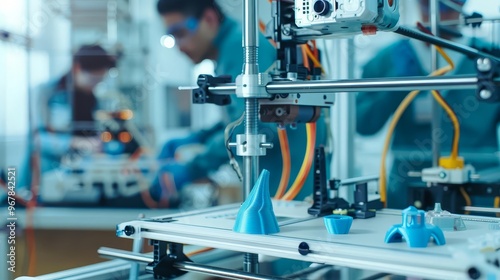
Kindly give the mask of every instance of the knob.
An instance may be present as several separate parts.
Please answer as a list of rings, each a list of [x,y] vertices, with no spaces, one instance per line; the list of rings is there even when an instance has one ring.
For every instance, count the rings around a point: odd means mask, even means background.
[[[328,1],[324,0],[319,0],[314,3],[314,7],[313,7],[316,14],[323,16],[327,15],[330,11],[331,9],[330,4]]]
[[[134,234],[135,232],[135,228],[133,226],[129,225],[127,225],[126,227],[125,225],[124,232],[126,236],[130,236]]]

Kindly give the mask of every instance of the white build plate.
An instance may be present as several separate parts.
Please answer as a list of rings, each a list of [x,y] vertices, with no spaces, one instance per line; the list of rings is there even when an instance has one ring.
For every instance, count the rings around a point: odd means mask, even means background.
[[[308,203],[300,202],[273,201],[273,205],[280,227],[280,232],[272,235],[256,235],[236,233],[232,230],[240,205],[219,206],[207,209],[121,223],[117,227],[117,236],[127,238],[142,238],[203,246],[242,252],[254,253],[277,257],[343,266],[432,279],[470,279],[469,271],[472,267],[481,273],[480,279],[500,279],[500,270],[486,262],[486,251],[493,251],[500,243],[500,230],[491,229],[500,219],[474,216],[463,216],[468,230],[451,232],[445,230],[446,246],[437,246],[430,241],[427,248],[409,248],[405,242],[385,244],[384,240],[386,232],[392,225],[401,223],[401,211],[385,209],[377,212],[376,217],[368,219],[355,219],[348,235],[333,235],[328,233],[321,218],[316,218],[307,214]],[[298,252],[298,246],[305,241],[310,249],[310,253],[304,256]],[[126,226],[134,226],[134,234],[128,236],[123,232]],[[476,244],[482,244],[479,249]]]

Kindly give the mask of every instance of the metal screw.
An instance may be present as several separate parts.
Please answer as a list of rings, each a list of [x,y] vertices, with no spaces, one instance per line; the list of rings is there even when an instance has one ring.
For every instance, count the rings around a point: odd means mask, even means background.
[[[491,61],[487,58],[483,58],[485,59],[478,59],[477,62],[477,69],[482,72],[487,72],[491,70],[492,66]]]
[[[485,100],[489,99],[489,97],[490,99],[492,95],[491,91],[487,90],[488,89],[484,89],[480,91],[480,97]]]
[[[273,147],[273,143],[261,143],[260,146],[262,148],[272,149]]]
[[[422,177],[422,172],[414,171],[409,171],[407,174],[408,177]]]
[[[279,117],[284,115],[285,114],[285,110],[282,108],[280,107],[276,109],[275,112],[276,116],[277,116]]]

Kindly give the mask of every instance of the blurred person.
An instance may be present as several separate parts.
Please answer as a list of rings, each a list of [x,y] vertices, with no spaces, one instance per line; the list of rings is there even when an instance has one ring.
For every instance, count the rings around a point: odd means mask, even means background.
[[[35,135],[40,155],[39,168],[42,173],[59,168],[63,157],[73,152],[98,152],[100,148],[100,142],[96,135],[94,113],[98,106],[97,100],[94,94],[94,89],[105,77],[109,68],[115,67],[115,58],[106,52],[100,45],[86,45],[79,48],[73,56],[71,69],[62,77],[54,81],[49,82],[41,87],[37,92],[38,96],[34,105],[34,119],[37,127]],[[32,179],[25,175],[20,186],[28,186]],[[29,165],[30,160],[26,160],[25,167],[28,171]],[[30,147],[30,156],[34,148]]]
[[[453,126],[446,113],[442,113],[442,130],[431,132],[432,106],[434,100],[429,92],[421,92],[415,99],[402,116],[394,132],[391,149],[394,157],[393,165],[387,180],[387,207],[392,208],[406,208],[411,201],[407,201],[409,185],[422,184],[421,178],[409,178],[407,174],[411,171],[418,171],[431,166],[432,141],[430,136],[434,133],[441,145],[441,156],[449,156],[453,134]],[[496,166],[499,160],[491,156],[485,158],[478,154],[490,155],[498,150],[497,126],[500,121],[500,105],[481,102],[476,99],[475,90],[441,91],[447,102],[454,110],[460,123],[460,154],[478,170]],[[414,40],[403,39],[396,42],[381,51],[363,67],[362,78],[373,78],[415,76],[425,76],[431,73],[430,64],[430,45]],[[382,92],[362,92],[357,94],[357,132],[362,135],[373,135],[383,128],[408,92]],[[489,45],[479,40],[462,36],[458,28],[445,30],[440,28],[441,37],[486,51],[491,50]],[[455,63],[456,67],[452,74],[476,74],[476,60],[445,49]],[[460,13],[440,3],[440,20],[459,20]],[[429,0],[418,0],[422,21],[429,22]],[[467,0],[452,0],[462,7]],[[440,56],[440,67],[448,65]]]
[[[160,0],[157,4],[157,9],[168,29],[167,33],[175,38],[176,46],[196,64],[208,59],[215,61],[216,65],[215,71],[216,75],[231,75],[233,80],[242,73],[243,60],[242,37],[242,25],[224,13],[214,0]],[[151,191],[153,198],[157,200],[169,193],[162,192],[164,180],[160,179],[166,174],[172,177],[176,187],[180,189],[186,184],[207,177],[209,173],[217,170],[220,166],[229,162],[224,140],[224,130],[227,123],[221,123],[205,130],[195,131],[185,138],[171,140],[164,145],[159,155],[159,159],[162,163],[159,173],[153,184]],[[267,156],[261,157],[260,168],[270,170],[270,186],[272,195],[276,191],[281,177],[282,169],[282,160],[277,133],[276,124],[260,124],[260,133],[267,134],[267,141],[274,142],[274,148],[267,150]],[[290,143],[292,164],[290,185],[299,171],[305,153],[306,141],[305,124],[299,124],[296,130],[287,129]],[[261,73],[269,68],[276,59],[276,50],[261,33],[259,39],[259,65]],[[200,142],[206,146],[206,151],[197,155],[192,160],[182,163],[174,160],[175,150],[181,146]],[[224,107],[230,122],[238,119],[245,110],[244,101],[232,95],[232,104]],[[319,119],[317,133],[317,145],[326,143],[326,137],[324,121]],[[309,176],[304,188],[297,198],[300,199],[312,192],[312,176]],[[234,135],[243,133],[242,125],[235,131]]]

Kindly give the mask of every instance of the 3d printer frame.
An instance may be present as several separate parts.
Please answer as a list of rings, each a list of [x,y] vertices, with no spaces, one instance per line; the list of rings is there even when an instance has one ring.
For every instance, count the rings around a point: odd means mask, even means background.
[[[332,33],[322,33],[317,30],[310,31],[299,28],[296,24],[294,16],[295,12],[295,1],[272,1],[273,9],[273,21],[272,39],[276,42],[277,50],[276,70],[272,73],[260,73],[258,66],[258,39],[257,0],[243,0],[243,41],[244,59],[243,72],[233,84],[231,78],[203,75],[198,78],[198,88],[193,90],[193,103],[198,104],[210,103],[220,105],[228,105],[231,101],[230,95],[234,95],[245,100],[245,131],[234,145],[244,162],[244,195],[248,195],[259,174],[259,157],[266,155],[266,149],[272,147],[266,141],[265,136],[258,133],[259,107],[263,105],[268,106],[275,104],[291,106],[326,107],[333,106],[335,92],[368,92],[385,91],[463,89],[475,89],[477,98],[485,102],[500,102],[500,58],[402,26],[391,26],[391,30],[399,34],[459,52],[477,60],[477,75],[469,75],[442,77],[413,77],[382,79],[322,80],[302,81],[304,70],[297,61],[297,46],[313,38],[319,38],[332,35]],[[197,271],[204,270],[200,266],[190,269],[185,267],[186,258],[178,251],[183,249],[178,243],[191,243],[206,246],[206,242],[200,242],[208,237],[189,238],[173,222],[176,217],[166,217],[163,222],[146,224],[142,222],[119,226],[120,236],[137,236],[157,240],[154,260],[152,267],[155,277],[174,276],[179,268],[184,271]],[[256,253],[264,253],[284,257],[276,252],[284,248],[262,250],[272,244],[264,240],[268,236],[252,237],[263,241],[260,247],[245,246],[243,239],[249,236],[236,236],[236,233],[226,232],[225,242],[211,242],[211,246],[226,249],[234,249],[237,241],[241,248],[245,249],[244,272],[231,275],[221,274],[224,270],[210,269],[204,271],[209,274],[222,275],[239,279],[275,279],[258,275],[258,260]],[[346,258],[325,255],[321,253],[314,259],[322,262],[329,258],[328,264],[346,264]],[[477,279],[473,271],[465,270],[452,275],[456,277],[468,277]],[[452,274],[441,275],[438,269],[426,276],[435,277],[447,277]],[[379,7],[399,0],[378,0]],[[371,25],[370,30],[381,27],[376,25]],[[399,269],[412,270],[409,265]],[[209,211],[217,211],[225,209],[217,208]],[[167,242],[171,248],[167,254]],[[351,263],[350,267],[360,267]],[[390,253],[397,255],[394,250]],[[397,269],[391,271],[402,272]]]

